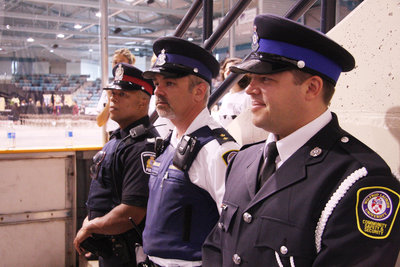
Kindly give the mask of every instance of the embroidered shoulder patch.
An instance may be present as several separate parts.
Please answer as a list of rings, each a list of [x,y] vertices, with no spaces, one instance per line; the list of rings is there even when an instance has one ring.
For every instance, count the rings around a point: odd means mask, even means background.
[[[223,160],[227,166],[229,162],[238,152],[238,150],[230,150],[226,152],[222,155]]]
[[[356,215],[357,219],[357,225],[360,232],[367,237],[375,239],[384,239],[389,236],[396,218],[399,208],[400,195],[391,189],[384,187],[375,186],[371,187],[360,188],[357,193]]]
[[[141,160],[142,166],[144,173],[149,174],[151,174],[151,170],[153,165],[155,161],[155,153],[153,152],[142,152],[141,155]]]

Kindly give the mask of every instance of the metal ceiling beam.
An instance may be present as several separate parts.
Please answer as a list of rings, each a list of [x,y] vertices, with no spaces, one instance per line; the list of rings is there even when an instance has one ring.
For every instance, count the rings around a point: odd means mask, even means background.
[[[182,10],[163,8],[158,8],[142,6],[135,6],[120,4],[108,4],[109,9],[124,9],[124,11],[143,12],[147,12],[145,13],[152,12],[162,14],[174,15],[179,16],[184,16],[188,10]],[[66,1],[60,0],[30,0],[30,2],[34,2],[51,4],[60,5],[65,5],[77,7],[86,7],[95,8],[99,9],[99,4],[93,1],[73,0]]]
[[[69,35],[71,34],[75,36],[82,36],[95,38],[99,38],[99,34],[95,33],[90,33],[77,31],[57,30],[33,27],[17,27],[13,26],[11,31],[17,32],[36,33],[53,34],[57,35],[57,34],[61,33],[65,35]],[[142,41],[152,39],[156,39],[155,37],[143,36],[144,37],[138,36],[132,36],[114,35],[110,35],[109,38],[117,39],[122,40],[127,40],[131,41],[133,40]],[[57,38],[51,39],[53,38],[43,38],[51,41],[54,42],[62,41],[64,39],[60,38],[56,39]],[[7,26],[0,25],[0,30],[5,31],[10,31],[5,27]],[[3,34],[3,38],[4,38],[8,35]]]
[[[0,17],[17,18],[22,19],[42,21],[47,21],[67,23],[93,24],[99,25],[99,19],[89,19],[79,18],[81,19],[57,16],[39,15],[31,14],[16,12],[8,12],[0,11]],[[150,28],[156,30],[172,30],[175,28],[164,25],[143,24],[135,23],[126,23],[122,22],[114,23],[110,22],[108,26],[115,26],[129,28]]]

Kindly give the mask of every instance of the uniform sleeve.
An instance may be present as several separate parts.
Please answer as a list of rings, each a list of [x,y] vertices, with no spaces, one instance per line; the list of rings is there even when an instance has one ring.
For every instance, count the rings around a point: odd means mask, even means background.
[[[151,167],[151,165],[154,160],[155,155],[153,151],[146,149],[146,146],[142,145],[135,144],[125,149],[122,159],[123,172],[122,173],[123,178],[122,185],[122,195],[121,202],[125,204],[130,205],[144,207],[147,205],[148,193],[148,183]]]
[[[364,177],[351,186],[334,208],[326,224],[322,235],[321,246],[321,250],[317,256],[313,266],[361,266],[366,267],[371,266],[394,266],[400,249],[400,223],[398,214],[400,193],[399,183],[394,177],[388,176],[368,176]]]
[[[225,173],[227,168],[228,160],[235,155],[239,148],[238,144],[234,142],[227,142],[220,145],[215,139],[205,145],[198,154],[189,171],[189,175],[192,182],[210,193],[211,197],[213,198],[217,205],[219,213],[221,213],[221,207],[223,196],[225,192]]]

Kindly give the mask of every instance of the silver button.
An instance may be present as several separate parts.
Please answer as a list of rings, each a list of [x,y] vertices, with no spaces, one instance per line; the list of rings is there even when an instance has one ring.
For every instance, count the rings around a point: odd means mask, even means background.
[[[281,254],[286,255],[288,252],[288,248],[285,246],[281,246],[280,249]]]
[[[247,223],[251,223],[252,221],[252,215],[250,213],[246,212],[243,214],[243,220]]]
[[[316,147],[310,151],[310,156],[315,157],[319,156],[322,152],[322,149],[318,147]]]
[[[301,60],[297,62],[297,67],[301,69],[305,67],[305,62],[302,60]]]
[[[227,205],[223,204],[221,204],[222,211],[223,210],[225,210],[229,207]]]
[[[224,229],[224,223],[220,222],[218,222],[218,228],[219,228],[224,231],[225,227]]]
[[[237,265],[239,265],[241,263],[241,259],[239,255],[238,254],[234,254],[232,258],[234,263]]]
[[[341,138],[341,142],[344,143],[345,143],[349,142],[349,138],[346,136],[345,136]]]

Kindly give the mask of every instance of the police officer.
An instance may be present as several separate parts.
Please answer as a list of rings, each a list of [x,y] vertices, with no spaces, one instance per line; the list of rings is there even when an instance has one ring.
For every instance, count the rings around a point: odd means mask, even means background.
[[[94,157],[94,162],[90,169],[92,180],[87,201],[88,215],[84,221],[82,227],[78,232],[74,241],[75,248],[81,254],[86,249],[90,251],[91,245],[98,248],[100,266],[136,266],[134,251],[135,242],[140,241],[140,234],[131,229],[136,225],[143,230],[148,196],[148,179],[155,156],[154,149],[154,138],[158,136],[157,132],[149,121],[148,112],[149,100],[154,90],[154,86],[151,80],[142,79],[142,71],[126,63],[120,63],[113,68],[114,82],[104,90],[111,90],[110,107],[110,117],[119,124],[120,128],[113,132],[109,141]]]
[[[144,72],[144,77],[153,79],[155,86],[156,107],[158,114],[162,117],[170,119],[175,128],[156,153],[160,154],[153,166],[149,184],[150,193],[146,221],[146,225],[143,235],[144,251],[157,266],[201,266],[201,246],[206,237],[218,220],[220,207],[225,187],[224,175],[228,161],[237,151],[238,146],[230,135],[217,123],[213,120],[207,108],[207,104],[210,92],[210,86],[212,78],[217,76],[219,69],[219,65],[216,59],[208,52],[202,48],[188,41],[174,37],[165,37],[157,40],[152,47],[158,58],[151,69]]]
[[[240,64],[231,68],[232,72],[249,74],[252,80],[246,91],[252,98],[252,123],[270,132],[266,141],[243,147],[229,165],[222,212],[219,221],[206,240],[203,249],[203,266],[394,266],[399,252],[400,221],[398,217],[400,185],[383,159],[359,140],[340,128],[336,115],[329,111],[328,107],[337,80],[341,72],[349,71],[355,67],[355,61],[351,54],[339,45],[322,34],[290,20],[272,15],[258,15],[254,22],[253,50],[250,57]]]

